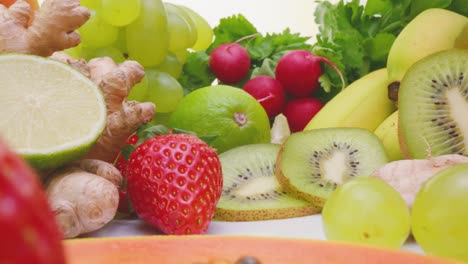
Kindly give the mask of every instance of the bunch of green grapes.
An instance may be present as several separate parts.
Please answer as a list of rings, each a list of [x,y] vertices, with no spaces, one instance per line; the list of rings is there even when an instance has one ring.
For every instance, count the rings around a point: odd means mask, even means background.
[[[184,95],[184,90],[177,80],[182,71],[188,52],[206,50],[213,41],[213,30],[204,18],[189,8],[181,5],[166,3],[161,0],[81,0],[80,4],[91,10],[91,17],[78,31],[82,40],[79,46],[66,50],[71,56],[88,60],[98,57],[111,57],[117,64],[127,60],[134,60],[140,63],[145,69],[146,76],[142,82],[132,89],[127,99],[155,103],[157,112],[168,114],[174,110],[178,102]]]

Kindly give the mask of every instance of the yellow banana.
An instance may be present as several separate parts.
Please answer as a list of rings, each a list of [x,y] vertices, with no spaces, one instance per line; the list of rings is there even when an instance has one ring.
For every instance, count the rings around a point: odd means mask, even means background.
[[[379,138],[382,142],[387,153],[388,157],[390,161],[400,160],[404,158],[400,148],[398,132],[398,110],[397,110],[389,116],[378,126],[374,132]]]
[[[448,10],[436,8],[431,8],[422,12],[409,22],[396,38],[389,52],[387,60],[388,79],[389,91],[393,91],[396,96],[391,99],[396,100],[400,81],[410,66],[417,61],[433,53],[455,47],[460,48],[468,48],[468,18],[464,16]]]
[[[394,105],[387,95],[387,70],[384,68],[369,73],[349,85],[328,102],[309,122],[304,130],[308,130],[320,128],[333,127],[359,127],[374,131],[380,123],[396,110]]]

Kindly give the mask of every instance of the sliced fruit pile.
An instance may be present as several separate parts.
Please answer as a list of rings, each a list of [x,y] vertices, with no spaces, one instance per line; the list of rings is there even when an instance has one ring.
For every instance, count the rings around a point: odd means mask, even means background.
[[[403,6],[369,0],[364,7],[355,1],[333,5],[327,2],[318,4],[316,15],[320,31],[315,44],[305,43],[310,39],[286,30],[281,33],[263,35],[242,15],[222,19],[213,30],[204,19],[190,8],[157,0],[109,1],[47,0],[33,13],[25,0],[19,0],[0,10],[0,24],[9,25],[0,29],[0,52],[1,84],[0,95],[1,109],[0,133],[18,155],[25,158],[40,176],[58,227],[49,226],[43,233],[61,233],[67,239],[98,230],[116,218],[118,208],[124,217],[136,216],[166,234],[204,234],[212,221],[251,221],[295,217],[322,213],[326,239],[398,248],[406,241],[410,233],[427,253],[467,261],[468,234],[465,227],[468,216],[464,207],[468,192],[467,184],[468,128],[464,115],[468,110],[468,75],[467,16],[453,11],[459,6],[453,1],[442,8],[433,2],[423,6],[413,3]],[[20,247],[30,249],[42,231],[21,227],[4,231],[18,238]],[[16,173],[6,180],[20,179],[22,175],[5,162],[0,171]],[[4,220],[9,225],[19,219],[24,205]],[[5,215],[11,206],[0,207]],[[381,10],[392,8],[391,16]]]

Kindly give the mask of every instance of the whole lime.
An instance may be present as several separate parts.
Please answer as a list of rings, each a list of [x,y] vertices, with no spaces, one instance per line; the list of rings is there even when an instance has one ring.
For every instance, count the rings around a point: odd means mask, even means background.
[[[262,106],[250,95],[241,89],[235,87],[224,85],[217,85],[200,88],[186,95],[179,103],[176,109],[172,114],[169,120],[169,127],[186,130],[194,132],[199,136],[213,136],[215,139],[209,142],[211,146],[217,149],[218,154],[237,146],[256,143],[266,143],[270,141],[270,125],[268,117]]]

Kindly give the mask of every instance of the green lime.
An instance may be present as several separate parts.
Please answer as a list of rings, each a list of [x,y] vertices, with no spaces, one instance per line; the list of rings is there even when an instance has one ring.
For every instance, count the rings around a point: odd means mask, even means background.
[[[204,136],[215,137],[214,141],[210,141],[210,145],[217,149],[219,154],[234,147],[247,144],[260,143],[266,143],[270,141],[270,125],[268,117],[262,106],[253,97],[243,90],[235,87],[223,85],[216,85],[198,89],[186,95],[179,103],[176,109],[172,114],[169,120],[169,127],[176,128],[195,132],[199,136]]]
[[[106,106],[101,90],[89,79],[68,65],[51,59],[31,55],[7,54],[0,56],[0,117],[0,136],[6,139],[15,151],[27,159],[35,168],[42,169],[54,168],[78,158],[87,153],[103,131],[106,124]]]

